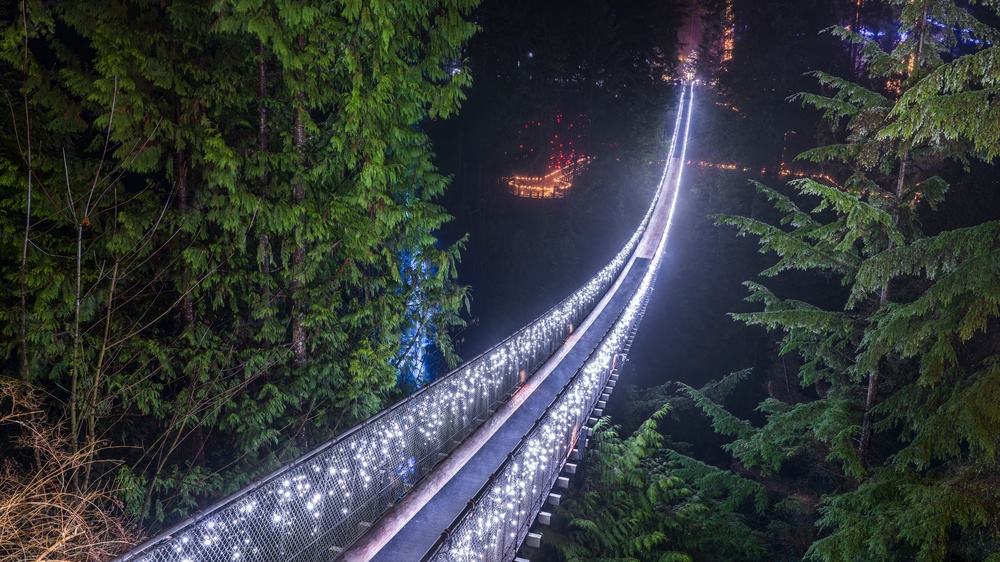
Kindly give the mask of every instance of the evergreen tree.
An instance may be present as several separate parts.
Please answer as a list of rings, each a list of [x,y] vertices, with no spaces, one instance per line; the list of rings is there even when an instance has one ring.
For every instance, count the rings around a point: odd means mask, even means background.
[[[450,359],[455,359],[448,336],[466,296],[453,282],[460,245],[440,247],[434,234],[450,217],[434,202],[448,183],[435,169],[422,122],[454,114],[471,79],[460,53],[476,26],[467,20],[474,0],[419,0],[400,2],[234,2],[97,2],[4,4],[0,79],[11,111],[4,113],[0,153],[0,274],[14,290],[2,294],[3,372],[41,385],[52,398],[47,405],[55,416],[66,416],[74,447],[102,452],[76,484],[81,488],[114,475],[130,510],[144,519],[164,521],[186,513],[210,496],[228,491],[373,413],[398,394],[395,384],[407,326],[418,325]],[[114,448],[93,447],[108,440]]]
[[[721,433],[733,439],[727,449],[741,465],[763,477],[810,458],[825,475],[818,538],[807,554],[812,560],[982,560],[995,558],[1000,550],[998,431],[1000,420],[997,317],[1000,312],[1000,223],[994,221],[933,233],[924,231],[921,219],[943,201],[948,185],[939,174],[944,160],[991,159],[997,155],[995,111],[996,67],[986,62],[995,57],[996,30],[976,19],[972,11],[949,0],[898,1],[900,38],[889,50],[857,32],[838,28],[833,32],[858,45],[869,79],[868,86],[820,72],[813,74],[831,95],[803,94],[796,98],[820,110],[833,127],[842,126],[842,142],[806,151],[801,159],[832,164],[844,181],[805,179],[792,181],[793,195],[756,185],[782,216],[778,221],[724,215],[718,221],[759,239],[761,251],[778,255],[778,262],[761,274],[769,278],[794,269],[811,273],[818,282],[832,278],[845,288],[837,308],[781,297],[762,283],[748,282],[751,302],[761,303],[763,311],[733,315],[742,322],[779,332],[782,352],[800,358],[799,383],[809,396],[793,403],[772,396],[759,405],[763,426],[733,416],[718,402],[695,390],[687,391]],[[987,17],[996,17],[997,6],[986,2]]]

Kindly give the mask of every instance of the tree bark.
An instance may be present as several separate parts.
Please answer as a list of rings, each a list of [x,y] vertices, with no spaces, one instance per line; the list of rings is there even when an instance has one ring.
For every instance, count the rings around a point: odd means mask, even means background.
[[[877,402],[877,388],[879,371],[870,372],[868,378],[866,396],[859,448],[859,459],[863,465],[867,463],[871,443],[873,416],[872,412]],[[896,227],[899,222],[899,208],[903,193],[908,165],[908,158],[909,150],[904,152],[903,158],[897,178],[895,194],[896,199],[893,206],[893,223]],[[879,309],[883,308],[889,301],[890,295],[890,279],[885,284],[881,289],[879,299]],[[895,245],[890,241],[887,249],[892,249]]]
[[[857,45],[853,40],[850,44],[850,60],[852,72],[856,75],[859,75],[862,67],[860,57],[860,50]],[[864,0],[855,0],[854,26],[851,30],[856,33],[860,33],[862,21],[862,14],[864,6]]]
[[[863,466],[867,465],[871,448],[873,417],[873,410],[877,403],[877,387],[879,376],[878,370],[870,373],[868,377],[865,406],[862,422],[861,435],[858,451],[860,461]],[[909,164],[910,147],[906,147],[903,152],[895,188],[895,198],[892,208],[893,225],[898,227],[900,219],[900,208],[904,192],[905,182]],[[913,71],[918,70],[924,46],[928,13],[928,5],[925,0],[922,15],[918,30],[918,43],[909,73],[911,77]],[[879,309],[883,308],[889,301],[891,279],[887,279],[880,292]],[[890,241],[887,249],[892,249],[895,245]]]
[[[301,294],[302,284],[299,277],[302,273],[305,255],[305,246],[300,242],[294,249],[292,257],[292,271],[293,279],[291,284],[293,300],[292,313],[292,348],[295,365],[299,367],[304,366],[306,362],[306,341],[305,331],[302,323],[303,311],[303,304],[301,300]],[[305,96],[300,92],[296,97],[293,129],[293,141],[299,163],[299,169],[293,182],[292,203],[299,206],[304,200],[305,196],[304,186],[301,178],[302,168],[304,164],[304,147],[305,141],[302,102]]]
[[[184,150],[178,150],[175,155],[174,168],[177,190],[177,209],[181,220],[185,220],[191,209],[191,203],[192,195],[189,182],[190,172],[190,155]],[[186,265],[182,275],[182,289],[184,293],[181,299],[181,318],[183,325],[182,330],[193,330],[195,322],[195,316],[192,287],[195,279],[190,270]],[[196,466],[204,464],[204,450],[206,439],[205,431],[200,425],[192,429],[188,443],[192,447],[191,459],[192,465]],[[202,370],[192,370],[188,375],[188,384],[192,397],[197,391],[198,386],[201,382]],[[192,242],[190,237],[183,233],[180,238],[182,247],[181,251]]]
[[[268,133],[268,116],[266,104],[267,94],[267,77],[265,57],[266,53],[264,45],[260,43],[258,49],[259,58],[258,63],[258,149],[262,157],[267,153],[269,144]],[[262,273],[268,274],[271,268],[270,259],[270,241],[268,233],[264,231],[258,238],[258,245],[261,251],[262,261],[259,266]],[[261,178],[261,195],[262,199],[266,198],[268,179],[268,173],[265,166]]]
[[[22,380],[26,381],[30,380],[30,369],[28,339],[28,312],[27,265],[28,249],[30,240],[33,172],[32,153],[31,123],[28,97],[26,93],[22,95],[24,107],[27,169],[27,188],[25,228],[22,251],[20,278],[20,299],[21,315],[19,332],[20,340],[20,362],[19,369]],[[28,74],[30,67],[28,43],[27,3],[21,2],[21,18],[23,37],[24,61],[24,73]]]
[[[292,257],[292,273],[293,277],[291,285],[293,302],[292,311],[292,348],[295,367],[303,367],[306,362],[306,336],[303,324],[304,307],[301,298],[302,283],[300,279],[305,259],[305,243],[300,241],[295,247]],[[304,121],[305,103],[305,95],[303,91],[296,92],[294,103],[293,142],[298,162],[298,168],[293,180],[292,202],[296,206],[301,205],[305,198],[305,190],[302,178],[303,170],[305,163],[304,151],[305,143]],[[297,41],[300,48],[305,47],[305,39],[300,36]]]
[[[82,251],[82,224],[77,220],[77,238],[75,262],[76,266],[75,283],[72,366],[70,397],[70,417],[72,444],[73,451],[77,451],[79,426],[78,417],[78,390],[81,364],[80,325],[82,292],[81,273]]]
[[[27,262],[30,237],[32,210],[32,176],[33,172],[31,148],[30,116],[27,97],[24,97],[26,130],[27,182],[25,225],[22,249],[20,275],[20,326],[19,330],[20,346],[20,372],[22,380],[26,381],[30,379],[28,336],[28,299],[27,276]]]
[[[116,260],[113,266],[106,306],[105,324],[101,347],[99,351],[86,412],[87,418],[88,441],[87,446],[92,450],[96,450],[97,440],[97,433],[96,424],[99,387],[103,372],[105,359],[109,348],[114,297],[117,285],[119,272],[119,262]],[[93,465],[89,463],[85,471],[84,484],[83,489],[88,489]]]
[[[80,332],[82,292],[82,242],[83,220],[76,212],[75,202],[70,188],[68,166],[65,149],[62,153],[69,211],[76,227],[74,315],[72,330],[73,351],[71,360],[69,408],[70,410],[71,448],[75,453],[78,449],[79,427],[79,415],[78,411],[80,372],[82,366]],[[78,480],[74,478],[74,483],[79,484]]]
[[[187,156],[184,151],[178,150],[175,156],[174,163],[174,171],[177,189],[177,208],[182,220],[188,214],[190,207],[190,194],[188,181],[189,167]],[[194,320],[193,299],[190,291],[191,277],[190,273],[186,268],[182,275],[182,289],[185,293],[182,298],[181,307],[181,315],[184,328],[192,327]],[[188,243],[187,236],[181,238],[182,245]]]

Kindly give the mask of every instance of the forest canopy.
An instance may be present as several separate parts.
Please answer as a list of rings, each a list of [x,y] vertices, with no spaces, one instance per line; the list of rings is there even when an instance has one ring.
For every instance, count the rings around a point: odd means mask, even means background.
[[[432,147],[420,124],[455,114],[471,81],[461,49],[477,27],[469,19],[475,0],[232,2],[6,2],[1,6],[0,85],[4,93],[0,145],[0,326],[3,375],[39,389],[28,391],[45,419],[60,426],[60,451],[75,461],[69,491],[114,490],[125,515],[152,530],[245,483],[377,411],[397,394],[397,376],[416,370],[414,348],[428,340],[453,361],[448,328],[457,325],[466,290],[453,282],[461,242],[444,247],[434,234],[450,217],[435,201],[448,184],[432,163]],[[31,474],[47,457],[15,444],[12,469]]]

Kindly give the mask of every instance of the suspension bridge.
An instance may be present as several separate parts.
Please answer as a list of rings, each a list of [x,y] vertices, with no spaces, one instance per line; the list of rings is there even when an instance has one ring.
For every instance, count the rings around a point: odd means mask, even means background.
[[[541,538],[533,529],[549,520],[546,505],[558,505],[562,489],[585,449],[589,429],[599,418],[614,387],[656,279],[680,189],[694,96],[693,84],[682,88],[663,171],[655,195],[639,225],[619,252],[584,285],[536,319],[475,358],[365,422],[227,498],[167,530],[120,558],[119,562],[198,562],[263,561],[505,562],[514,560],[525,545],[536,547]]]

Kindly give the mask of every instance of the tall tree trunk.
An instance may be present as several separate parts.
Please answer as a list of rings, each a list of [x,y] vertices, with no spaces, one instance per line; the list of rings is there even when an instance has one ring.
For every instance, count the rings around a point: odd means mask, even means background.
[[[186,219],[191,210],[192,195],[189,181],[190,177],[190,155],[184,150],[178,150],[175,155],[174,168],[177,190],[177,209],[182,221]],[[194,329],[195,319],[192,285],[194,281],[189,268],[185,264],[182,274],[182,288],[184,292],[181,303],[181,318],[183,325],[182,329],[188,331]],[[204,464],[204,450],[206,438],[202,425],[198,425],[191,431],[188,443],[191,447],[191,463],[196,466]],[[201,382],[201,370],[192,370],[188,375],[188,385],[193,397],[196,393],[198,386]],[[180,239],[182,253],[192,241],[191,237],[182,232]]]
[[[78,450],[79,426],[79,400],[80,372],[82,365],[82,353],[80,325],[81,319],[82,287],[82,233],[84,225],[83,221],[84,217],[78,215],[70,186],[68,167],[65,149],[62,153],[64,166],[65,182],[69,212],[75,224],[76,232],[75,267],[74,308],[74,318],[71,330],[73,346],[71,359],[69,407],[70,411],[71,447],[74,452]],[[79,481],[74,476],[74,483],[78,485]]]
[[[268,143],[267,128],[267,109],[265,103],[267,92],[267,80],[265,58],[265,49],[263,43],[260,43],[258,49],[259,58],[258,63],[258,149],[266,152]]]
[[[292,257],[292,296],[293,300],[292,313],[292,348],[295,366],[302,367],[306,362],[306,336],[304,327],[302,322],[304,314],[304,304],[301,297],[302,284],[300,280],[305,259],[305,251],[304,242],[300,241],[295,247]],[[293,181],[292,203],[297,206],[302,204],[305,198],[305,190],[302,178],[305,164],[305,134],[304,130],[305,106],[305,93],[300,90],[295,95],[294,105],[293,142],[298,164]],[[300,48],[305,48],[305,37],[299,36],[297,41]]]
[[[862,421],[861,435],[858,452],[861,465],[867,465],[871,448],[873,415],[873,410],[877,403],[878,370],[870,373],[868,378],[864,413]],[[903,152],[895,188],[895,197],[892,208],[893,225],[898,227],[900,219],[900,211],[908,168],[910,151],[908,146]],[[912,77],[912,72],[919,69],[926,32],[926,23],[928,15],[928,4],[925,0],[921,20],[918,27],[918,44],[909,69],[910,75],[906,78]],[[887,279],[880,292],[879,305],[880,310],[889,302],[891,279]],[[892,249],[895,245],[890,241],[887,249]]]
[[[267,94],[267,77],[265,56],[266,54],[264,44],[260,43],[258,49],[259,58],[258,63],[258,149],[263,159],[268,150],[268,116],[266,104]],[[271,268],[270,259],[270,240],[266,229],[258,238],[258,245],[262,259],[259,268],[263,273],[268,274]],[[262,171],[261,184],[261,199],[265,198],[267,193],[268,177],[268,172],[266,168]]]
[[[292,348],[295,365],[300,367],[306,364],[306,352],[305,331],[302,323],[303,311],[303,305],[301,298],[302,283],[299,279],[305,259],[305,246],[300,242],[294,249],[292,257],[292,271],[293,279],[291,285],[293,302],[292,311]],[[304,125],[304,94],[300,91],[296,96],[293,129],[293,141],[299,164],[299,168],[293,181],[292,203],[299,206],[305,200],[305,192],[303,182],[301,177],[304,164],[304,146],[305,142]]]
[[[27,171],[27,186],[25,228],[22,249],[20,277],[20,326],[19,330],[20,348],[20,375],[23,380],[28,381],[30,377],[30,369],[28,339],[28,300],[27,277],[27,261],[31,226],[33,174],[31,125],[28,96],[25,92],[23,96],[25,124]],[[29,61],[27,19],[27,2],[21,2],[21,8],[24,55],[24,69],[26,76],[30,67]]]
[[[30,377],[28,335],[28,303],[27,270],[28,250],[30,242],[31,221],[32,215],[32,164],[30,122],[27,96],[24,100],[25,109],[27,164],[27,185],[26,202],[25,225],[22,249],[20,275],[20,325],[19,329],[20,349],[20,373],[22,380],[28,381]]]
[[[119,261],[115,260],[112,270],[106,306],[105,323],[101,347],[98,353],[95,370],[86,412],[87,428],[87,447],[91,450],[96,450],[97,444],[97,428],[96,424],[98,399],[100,384],[104,369],[105,358],[109,349],[114,297],[118,281],[119,271]],[[91,477],[91,471],[93,464],[89,463],[85,470],[83,489],[88,489]]]
[[[860,57],[861,51],[853,40],[850,44],[850,56],[851,70],[855,75],[859,75],[862,68]],[[859,34],[862,26],[862,15],[864,7],[864,0],[855,0],[855,11],[852,31]]]
[[[174,170],[177,192],[177,210],[183,221],[190,210],[189,171],[189,164],[187,154],[180,149],[175,155],[174,164]],[[191,278],[190,271],[186,267],[182,277],[182,289],[184,293],[181,304],[181,315],[184,328],[190,328],[194,322],[193,298],[190,290]],[[181,242],[182,246],[181,251],[185,250],[184,246],[190,242],[186,236],[181,236]]]
[[[873,416],[873,409],[877,403],[877,389],[879,370],[869,373],[868,377],[865,407],[862,423],[859,451],[859,457],[862,464],[867,464],[871,444]],[[896,199],[894,203],[892,213],[894,226],[899,224],[899,207],[903,194],[909,161],[908,159],[909,151],[904,152],[903,158],[897,178],[895,194]],[[890,295],[890,283],[888,279],[881,289],[879,299],[879,309],[883,308],[889,301]],[[895,246],[891,241],[887,249],[891,249]]]
[[[82,252],[82,224],[78,220],[75,263],[76,267],[75,278],[74,312],[72,366],[70,397],[70,414],[73,450],[76,450],[79,427],[78,416],[78,392],[80,369],[82,365],[80,334],[82,288],[81,272]]]

